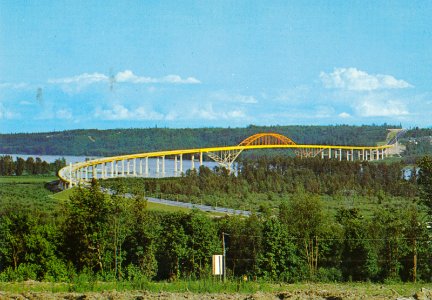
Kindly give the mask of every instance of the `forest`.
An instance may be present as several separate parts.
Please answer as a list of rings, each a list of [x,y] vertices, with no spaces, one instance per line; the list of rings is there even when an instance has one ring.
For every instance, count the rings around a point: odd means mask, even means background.
[[[408,180],[401,177],[401,164],[376,164],[307,159],[300,160],[287,157],[247,159],[240,163],[238,175],[234,176],[224,169],[201,169],[197,172],[190,172],[182,177],[158,181],[150,180],[93,181],[90,188],[76,188],[68,199],[56,201],[46,195],[41,201],[37,195],[50,192],[18,189],[17,185],[3,183],[0,192],[0,281],[42,280],[56,282],[67,282],[83,276],[103,281],[200,279],[211,277],[211,255],[222,253],[225,240],[228,280],[246,276],[250,281],[259,280],[285,282],[313,281],[324,282],[366,281],[371,282],[432,281],[432,249],[430,224],[432,213],[432,158],[427,156],[418,161],[419,172]],[[260,208],[249,217],[235,216],[213,216],[194,210],[187,213],[151,211],[147,209],[146,194],[158,192],[167,195],[177,193],[188,196],[205,197],[213,193],[221,198],[236,199],[240,202],[250,201],[257,195],[266,194],[270,203],[277,194],[277,210]],[[332,210],[328,210],[322,196],[330,196],[338,199],[339,194],[356,200]],[[360,205],[362,201],[373,201],[373,207],[367,215]],[[114,192],[111,196],[100,191],[101,184],[110,186]],[[126,192],[133,192],[133,199],[124,198]],[[34,199],[24,203],[25,198]]]
[[[373,145],[386,140],[388,129],[401,127],[384,124],[380,126],[376,125],[351,126],[347,125],[327,126],[259,126],[251,125],[245,128],[192,128],[177,129],[161,128],[96,130],[98,129],[74,130],[56,132],[34,133],[0,134],[0,153],[8,154],[53,155],[69,155],[108,156],[162,150],[167,150],[167,144],[172,149],[184,149],[213,146],[236,145],[251,135],[262,132],[277,132],[290,138],[295,142],[301,144],[364,145]]]

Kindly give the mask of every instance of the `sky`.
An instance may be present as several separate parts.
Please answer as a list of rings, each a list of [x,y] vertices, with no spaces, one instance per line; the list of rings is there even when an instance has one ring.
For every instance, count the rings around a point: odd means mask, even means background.
[[[432,1],[222,1],[126,1],[96,0],[90,1],[0,0],[0,133],[59,131],[68,129],[95,128],[99,129],[165,127],[175,128],[194,127],[241,127],[251,125],[289,125],[384,124],[401,125],[406,128],[432,126]]]

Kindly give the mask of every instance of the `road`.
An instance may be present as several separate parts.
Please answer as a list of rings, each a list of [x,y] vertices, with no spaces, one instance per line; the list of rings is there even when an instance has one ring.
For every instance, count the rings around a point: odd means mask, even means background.
[[[189,209],[196,209],[207,212],[227,214],[233,215],[237,215],[250,216],[251,212],[250,211],[231,209],[232,208],[216,207],[206,205],[175,201],[166,199],[162,199],[150,197],[146,197],[147,201],[149,202],[178,207],[181,207]],[[113,191],[108,189],[102,188],[102,191],[111,195],[114,193]],[[124,196],[127,198],[131,198],[135,195],[128,193],[127,192]]]
[[[154,198],[150,197],[146,197],[146,199],[150,202],[156,203],[173,206],[180,207],[188,208],[189,209],[193,209],[193,208],[208,212],[223,213],[228,214],[239,215],[243,215],[247,216],[251,215],[251,211],[237,210],[229,208],[219,207],[214,207],[206,205],[196,204],[183,202],[179,202],[171,200]]]

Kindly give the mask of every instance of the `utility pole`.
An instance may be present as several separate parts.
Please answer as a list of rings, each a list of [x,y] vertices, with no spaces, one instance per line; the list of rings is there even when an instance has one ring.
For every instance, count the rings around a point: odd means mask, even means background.
[[[225,284],[226,280],[226,256],[225,239],[225,234],[226,233],[222,232],[223,251],[223,281]]]

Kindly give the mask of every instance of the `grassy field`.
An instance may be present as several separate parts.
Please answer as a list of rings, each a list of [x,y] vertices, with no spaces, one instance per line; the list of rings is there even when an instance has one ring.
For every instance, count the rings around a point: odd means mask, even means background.
[[[209,294],[218,294],[224,296],[235,294],[249,294],[260,293],[277,296],[280,299],[288,298],[293,295],[304,296],[310,299],[311,295],[321,295],[328,299],[395,299],[401,297],[409,297],[414,295],[423,289],[432,290],[432,284],[412,283],[395,283],[383,284],[361,283],[299,283],[291,284],[281,283],[229,281],[225,283],[219,282],[218,278],[213,279],[189,281],[161,282],[149,282],[145,281],[135,282],[131,281],[113,282],[90,281],[71,283],[23,282],[0,283],[0,291],[11,293],[35,292],[58,293],[76,292],[80,293],[97,292],[105,292],[114,291],[118,292],[137,291],[146,291],[150,293],[157,293],[156,296],[160,293],[188,293],[201,294],[202,298]],[[261,299],[269,299],[267,296]],[[152,299],[151,294],[148,297]],[[216,299],[211,297],[208,299]]]
[[[15,183],[24,184],[28,184],[47,183],[59,179],[55,176],[51,176],[35,175],[29,175],[27,176],[0,176],[0,184],[11,184]]]
[[[4,177],[0,177],[0,205],[20,205],[24,208],[32,209],[37,208],[42,210],[51,209],[56,205],[56,200],[51,198],[52,192],[45,188],[45,184],[54,180],[56,180],[56,177],[50,176],[6,176]]]

